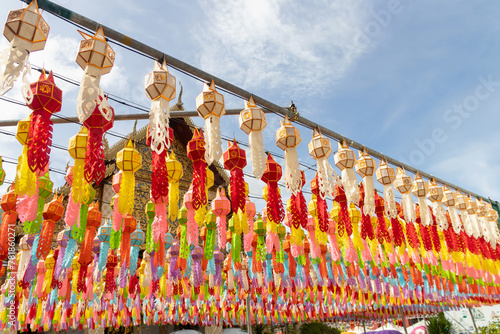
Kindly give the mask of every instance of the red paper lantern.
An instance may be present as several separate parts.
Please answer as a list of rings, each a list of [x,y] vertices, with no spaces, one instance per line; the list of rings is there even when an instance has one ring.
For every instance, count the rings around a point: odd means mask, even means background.
[[[98,185],[103,179],[105,175],[105,163],[104,161],[105,157],[102,142],[104,133],[113,127],[114,117],[114,112],[113,108],[109,107],[110,111],[106,114],[111,115],[109,120],[101,113],[100,108],[97,104],[93,112],[82,124],[89,130],[89,135],[87,143],[84,172],[85,178],[89,184],[93,181]]]
[[[48,165],[52,141],[52,127],[53,123],[50,119],[51,115],[60,111],[62,99],[62,91],[55,85],[52,72],[46,78],[45,71],[42,71],[39,80],[31,84],[30,87],[33,97],[28,105],[29,108],[33,110],[32,117],[30,124],[29,135],[27,145],[28,165],[33,172],[42,173]]]
[[[207,195],[205,189],[206,170],[207,164],[205,158],[205,143],[203,135],[203,131],[196,128],[192,138],[187,145],[187,157],[193,161],[193,205],[196,211],[203,205],[206,205],[207,201]]]
[[[321,196],[320,182],[318,172],[315,177],[311,182],[311,189],[313,194],[316,195],[316,199],[318,216],[319,227],[322,232],[327,232],[329,228],[328,218],[328,207],[325,196]]]
[[[80,268],[78,283],[78,291],[83,291],[84,285],[84,281],[86,276],[87,270],[88,265],[92,262],[93,248],[94,244],[94,240],[96,233],[97,228],[100,226],[102,218],[102,214],[99,210],[99,206],[98,202],[94,202],[88,211],[87,220],[87,224],[84,239],[81,246],[79,258]]]
[[[130,238],[131,233],[135,231],[137,227],[137,221],[132,215],[128,214],[124,216],[123,221],[122,235],[120,249],[121,258],[121,262],[127,266],[131,265],[130,264],[130,250],[131,236]]]
[[[152,148],[152,164],[151,187],[151,199],[155,204],[159,204],[168,202],[169,184],[168,170],[166,161],[168,156],[168,152],[164,149],[159,153]],[[167,142],[172,143],[174,139],[173,131],[172,128],[168,128],[167,131],[168,135]],[[147,134],[148,132],[146,144],[151,147],[151,130],[148,125]]]
[[[17,200],[17,196],[15,192],[14,185],[12,185],[10,190],[5,194],[3,195],[0,203],[1,207],[4,212],[3,214],[2,223],[0,227],[0,262],[6,259],[8,255],[8,250],[10,245],[9,238],[9,234],[14,230],[17,219],[16,204]]]
[[[238,210],[244,211],[245,205],[245,186],[244,182],[243,169],[247,164],[245,151],[239,147],[235,139],[234,139],[232,144],[228,143],[229,147],[223,154],[224,163],[224,167],[231,171],[230,186],[230,195],[232,208],[234,212],[238,212]]]
[[[278,182],[282,176],[282,168],[279,164],[275,162],[270,153],[268,155],[266,162],[266,168],[262,176],[261,180],[267,184],[267,215],[269,219],[276,223],[280,223],[284,218],[285,214],[281,197],[278,187]]]

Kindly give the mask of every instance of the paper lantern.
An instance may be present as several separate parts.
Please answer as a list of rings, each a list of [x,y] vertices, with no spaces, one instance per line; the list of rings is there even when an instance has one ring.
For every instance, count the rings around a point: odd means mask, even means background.
[[[285,167],[284,178],[287,189],[292,191],[293,194],[297,193],[301,185],[301,176],[300,169],[296,147],[300,144],[301,140],[299,130],[292,125],[287,116],[284,119],[281,123],[281,127],[276,132],[275,138],[276,140],[276,145],[280,148],[284,150],[285,156]]]
[[[30,3],[27,8],[10,11],[4,29],[4,35],[10,43],[9,51],[6,50],[1,54],[0,63],[4,65],[0,77],[0,97],[7,92],[13,87],[14,83],[22,73],[22,78],[23,82],[27,82],[26,76],[30,73],[31,67],[28,60],[29,53],[37,51],[43,50],[49,31],[49,26],[42,17],[39,11],[36,0]],[[23,90],[29,91],[28,85],[24,85]]]
[[[230,189],[231,205],[233,212],[237,213],[245,210],[245,185],[243,173],[243,169],[246,165],[246,155],[244,150],[240,148],[234,139],[232,144],[228,142],[228,149],[223,153],[224,165],[225,169],[230,170],[231,175],[230,182]]]
[[[167,161],[169,155],[167,151],[163,148],[160,153],[152,149],[152,163],[151,186],[150,190],[151,192],[151,198],[154,203],[158,204],[162,204],[168,202],[169,184]],[[152,138],[152,132],[155,130],[148,125],[147,134],[148,132],[146,143],[150,148],[153,143]],[[168,134],[167,142],[173,142],[173,132],[172,128],[168,128],[167,134]]]
[[[482,228],[482,234],[485,241],[489,243],[493,249],[496,249],[496,233],[492,229],[492,225],[489,221],[488,217],[489,213],[488,207],[486,203],[484,203],[482,199],[480,199],[478,205],[477,215],[479,219],[481,230]]]
[[[244,131],[249,137],[249,152],[252,164],[253,174],[257,179],[261,178],[266,166],[266,156],[264,150],[264,145],[262,132],[267,125],[266,117],[262,109],[258,108],[253,99],[253,97],[250,97],[249,102],[245,101],[245,109],[240,112],[239,121],[240,129]]]
[[[85,284],[85,278],[87,273],[87,269],[93,258],[94,239],[96,235],[97,229],[100,226],[102,218],[102,214],[99,210],[99,204],[96,202],[94,202],[88,211],[87,219],[87,223],[85,233],[81,247],[78,261],[80,265],[78,284],[77,290],[80,292],[83,291]]]
[[[225,114],[224,99],[223,95],[217,92],[214,81],[212,81],[210,85],[204,84],[203,92],[196,98],[196,106],[198,114],[205,119],[206,144],[205,159],[207,164],[210,165],[215,161],[219,161],[222,156],[222,148],[220,126],[220,117]]]
[[[36,194],[37,178],[36,174],[33,172],[31,170],[28,163],[27,144],[29,133],[30,127],[30,123],[32,116],[30,115],[29,117],[19,121],[17,125],[16,138],[21,144],[23,146],[22,153],[19,157],[17,166],[16,171],[16,187],[15,191],[18,196],[26,195],[28,196],[32,196]]]
[[[419,204],[419,209],[422,226],[427,226],[432,225],[432,218],[428,206],[426,199],[426,196],[428,192],[428,187],[424,180],[423,180],[417,171],[413,185],[412,192],[413,195],[418,198]]]
[[[109,117],[104,117],[97,105],[94,110],[90,115],[83,123],[83,124],[89,131],[86,150],[85,165],[84,172],[85,178],[88,183],[95,182],[98,186],[105,176],[105,155],[102,142],[104,133],[111,129],[113,127],[114,117],[114,109],[109,105]]]
[[[345,191],[348,203],[353,203],[358,205],[359,201],[359,190],[354,169],[354,165],[356,161],[355,153],[349,148],[344,140],[342,144],[339,141],[338,146],[338,151],[335,153],[334,158],[336,166],[342,171],[342,182],[344,190]]]
[[[471,237],[474,233],[473,229],[474,229],[473,223],[468,213],[467,214],[468,202],[469,200],[467,196],[464,195],[458,191],[456,191],[455,194],[455,207],[459,212],[460,210],[461,219],[463,226],[464,230],[469,237]],[[431,185],[429,188],[429,193],[431,190]]]
[[[99,254],[98,267],[98,271],[102,271],[105,267],[109,251],[112,229],[111,222],[108,218],[104,224],[99,227],[97,237],[101,242]]]
[[[365,147],[363,150],[358,152],[359,153],[359,157],[355,164],[355,169],[358,175],[360,175],[363,179],[364,194],[363,205],[363,214],[373,216],[375,216],[375,211],[374,186],[373,175],[375,172],[376,164],[374,159],[371,156],[370,157]]]
[[[183,171],[182,164],[177,160],[176,160],[174,152],[172,151],[166,160],[166,165],[168,174],[169,190],[169,201],[168,216],[171,221],[174,221],[177,217],[178,213],[179,201],[179,181],[183,175]]]
[[[455,195],[446,185],[443,188],[443,197],[442,202],[446,207],[447,205],[453,229],[456,234],[460,234],[460,233],[462,229],[462,225],[459,217],[455,207],[456,202]]]
[[[319,225],[321,232],[325,232],[329,229],[328,222],[328,208],[327,203],[325,198],[321,197],[320,193],[319,180],[318,172],[315,177],[311,182],[311,189],[312,193],[316,196],[316,206],[313,205],[317,212],[318,219]],[[315,216],[316,215],[310,212],[311,215]],[[315,228],[315,225],[312,226]]]
[[[278,186],[278,182],[281,178],[282,174],[282,169],[280,165],[274,161],[274,160],[269,152],[266,163],[266,168],[263,174],[261,179],[267,184],[267,196],[266,203],[267,201],[267,206],[266,210],[268,219],[277,224],[279,224],[284,218],[284,210],[280,192]]]
[[[122,235],[120,247],[121,263],[128,267],[130,265],[131,235],[137,228],[137,222],[135,218],[131,214],[125,215],[123,220]],[[163,254],[164,257],[164,251]]]
[[[467,212],[472,223],[473,229],[473,235],[475,239],[477,239],[482,236],[482,232],[477,214],[478,207],[477,209],[478,204],[477,201],[472,200],[469,195],[467,202]]]
[[[416,217],[414,205],[411,194],[411,191],[413,187],[413,183],[411,177],[406,174],[404,168],[402,169],[398,167],[397,170],[397,175],[394,181],[394,186],[401,194],[402,198],[401,202],[402,202],[404,217],[407,223],[415,223]]]
[[[44,206],[43,215],[44,220],[42,224],[42,229],[39,240],[36,255],[38,259],[46,257],[50,251],[52,243],[53,235],[56,222],[63,216],[64,211],[64,207],[62,203],[63,198],[62,195],[58,197],[55,195],[53,200]]]
[[[173,75],[169,73],[165,61],[161,65],[155,60],[154,70],[145,77],[145,88],[147,96],[152,100],[150,114],[149,132],[151,139],[150,145],[153,152],[160,154],[166,149],[170,147],[173,142],[170,136],[169,117],[170,110],[169,103],[176,95],[176,79]]]
[[[205,190],[206,174],[206,170],[207,164],[205,158],[205,143],[202,131],[196,128],[192,138],[188,143],[187,148],[187,157],[193,161],[193,179],[192,183],[193,189],[193,203],[195,210],[197,210],[208,203]]]
[[[187,241],[189,244],[198,245],[199,230],[197,222],[195,217],[196,211],[194,204],[194,196],[193,187],[191,186],[184,196],[184,204],[187,210]]]
[[[116,160],[116,165],[124,173],[121,182],[118,203],[118,211],[123,215],[133,213],[135,185],[135,173],[142,167],[142,158],[139,152],[135,148],[130,138],[123,149],[117,153]]]
[[[225,248],[226,240],[226,218],[227,214],[231,211],[231,203],[225,195],[225,192],[223,188],[218,188],[216,197],[212,201],[211,207],[213,212],[217,218],[216,222],[218,229],[218,247],[221,249]]]
[[[52,71],[47,78],[43,70],[38,81],[31,84],[29,93],[30,97],[27,101],[27,106],[34,111],[31,117],[29,133],[27,143],[27,150],[28,164],[31,170],[39,175],[44,173],[48,166],[52,140],[52,122],[50,118],[53,114],[59,112],[61,108],[62,96],[62,91],[55,85],[52,73]]]
[[[112,110],[107,102],[100,84],[100,80],[101,76],[110,72],[113,66],[115,57],[115,53],[106,41],[102,28],[99,28],[94,36],[88,34],[81,31],[78,31],[84,39],[80,43],[76,61],[80,67],[85,71],[80,85],[80,89],[77,99],[77,114],[80,122],[84,122],[94,111],[97,107],[106,119],[109,120],[113,117]]]
[[[301,171],[301,184],[299,189],[296,194],[291,193],[290,201],[291,223],[297,230],[301,226],[305,226],[307,223],[307,204],[303,194],[302,189],[306,182],[305,175],[303,171]]]
[[[317,167],[320,192],[320,196],[323,197],[335,191],[335,185],[338,181],[338,177],[329,163],[328,158],[332,152],[330,140],[321,134],[320,130],[314,127],[312,140],[308,144],[309,153],[317,162]]]
[[[396,177],[395,173],[393,168],[389,167],[386,161],[383,158],[380,163],[379,167],[376,171],[376,175],[378,182],[384,186],[384,199],[386,207],[387,212],[385,213],[391,218],[397,218],[397,210],[395,201],[394,192],[392,184]]]
[[[75,160],[73,172],[72,199],[77,204],[87,201],[90,195],[90,187],[84,176],[84,172],[86,152],[88,137],[88,128],[82,127],[78,134],[70,138],[68,148],[69,153]]]

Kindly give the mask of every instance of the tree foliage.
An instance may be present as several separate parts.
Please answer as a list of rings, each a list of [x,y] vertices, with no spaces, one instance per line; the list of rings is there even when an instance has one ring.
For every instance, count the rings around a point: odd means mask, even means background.
[[[429,318],[427,318],[427,326],[428,334],[452,334],[454,333],[453,329],[452,324],[445,316],[442,312],[437,315]]]
[[[488,325],[490,326],[481,327],[477,330],[479,330],[479,334],[500,334],[500,320],[497,318],[496,318]]]
[[[329,325],[319,322],[310,322],[312,323],[307,323],[303,324],[300,328],[300,333],[303,334],[339,334],[341,333],[339,329],[333,327],[327,326]]]

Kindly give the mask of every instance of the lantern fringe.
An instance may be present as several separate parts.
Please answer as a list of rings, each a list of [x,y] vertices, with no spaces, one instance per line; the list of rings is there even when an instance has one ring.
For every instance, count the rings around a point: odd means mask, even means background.
[[[375,202],[374,191],[375,191],[373,175],[369,175],[371,176],[367,176],[363,177],[364,192],[363,211],[364,214],[373,217],[375,217]]]
[[[52,242],[55,226],[55,222],[51,220],[44,220],[42,223],[42,229],[40,234],[40,238],[38,244],[36,255],[38,259],[46,257],[49,253],[51,249]]]
[[[300,189],[302,185],[302,178],[296,147],[288,147],[284,150],[285,166],[284,177],[286,188],[292,192],[292,194],[296,194]]]
[[[412,198],[411,192],[406,192],[408,193],[401,193],[402,199],[403,212],[405,220],[408,223],[415,223],[416,221],[416,217],[414,205]]]
[[[432,220],[427,202],[425,197],[421,196],[423,197],[418,197],[419,205],[419,209],[421,221],[421,225],[428,226],[432,224]]]
[[[335,184],[338,184],[338,177],[337,175],[328,161],[327,157],[317,158],[318,181],[320,190],[320,196],[324,197],[328,194],[335,193]]]
[[[203,205],[207,203],[205,188],[206,178],[206,162],[202,160],[194,160],[193,163],[193,179],[192,183],[193,189],[193,195],[192,199],[194,208],[199,209]]]
[[[78,204],[88,202],[90,195],[90,188],[89,190],[90,185],[85,181],[84,173],[85,159],[75,159],[75,162],[73,172],[73,180],[72,191],[73,193],[72,198],[74,203]]]
[[[99,272],[102,272],[107,263],[108,255],[110,247],[110,243],[105,241],[102,241],[100,247],[99,257],[97,265],[98,271],[95,273]],[[97,280],[97,277],[94,277],[94,280]]]
[[[18,196],[16,208],[18,215],[19,220],[23,223],[35,220],[37,218],[38,210],[37,211],[39,195],[36,191],[33,195],[29,196],[25,194],[19,197]]]
[[[230,188],[231,206],[233,211],[236,212],[239,210],[245,210],[245,186],[243,169],[236,167],[231,170],[230,184]]]
[[[473,230],[473,235],[475,239],[477,239],[482,236],[482,235],[479,223],[478,218],[476,214],[470,214],[469,217],[470,218]]]
[[[128,213],[132,215],[134,207],[135,183],[135,176],[133,171],[124,171],[123,176],[121,181],[118,202],[118,210],[123,216]]]
[[[152,153],[152,164],[151,187],[151,195],[153,202],[158,203],[163,202],[168,197],[169,193],[168,170],[166,165],[167,151],[163,150],[160,154],[154,151]]]
[[[47,111],[41,110],[35,110],[30,121],[30,126],[28,139],[26,144],[27,148],[28,165],[32,172],[37,173],[41,173],[48,166],[51,149],[52,139],[52,122],[50,119],[50,115]]]
[[[37,193],[37,177],[35,173],[31,171],[28,164],[27,145],[23,145],[23,149],[22,153],[19,157],[16,171],[15,182],[16,185],[15,192],[18,196],[25,195],[31,196]]]
[[[461,210],[460,212],[461,220],[462,221],[464,230],[467,235],[467,236],[471,237],[473,234],[473,230],[472,221],[470,217],[466,212],[465,210]]]
[[[459,234],[462,228],[462,225],[459,218],[458,213],[455,207],[456,206],[449,206],[448,209],[450,216],[451,220],[451,224],[454,232],[457,234]]]
[[[115,198],[114,197],[113,214],[113,222],[112,227],[114,231],[118,231],[121,227],[123,219],[123,216],[118,209],[119,203],[120,194],[117,194]]]
[[[392,184],[388,184],[390,185],[384,185],[384,201],[386,214],[391,218],[393,218],[397,217],[397,209],[395,199],[394,190]]]
[[[76,204],[73,200],[72,196],[73,192],[73,190],[69,193],[69,197],[65,214],[64,220],[67,225],[71,228],[77,221],[79,215],[80,209],[80,205]]]
[[[178,181],[176,182],[169,182],[169,200],[168,213],[168,217],[170,221],[175,221],[177,218],[179,210],[179,183]]]
[[[2,76],[0,78],[0,96],[2,96],[13,88],[14,83],[22,73],[22,81],[28,88],[23,88],[23,90],[29,91],[29,82],[27,77],[31,74],[31,66],[28,59],[29,55],[29,47],[24,40],[17,36],[15,36],[10,43],[9,48],[4,49],[0,56],[0,68],[3,68]]]
[[[221,159],[222,155],[222,145],[221,138],[220,121],[220,117],[213,115],[209,116],[205,118],[206,145],[205,158],[207,165],[211,165],[214,161],[217,162]]]
[[[169,126],[170,110],[169,101],[161,97],[151,101],[151,109],[149,115],[149,122],[151,141],[150,145],[153,152],[160,154],[165,150],[171,147],[171,144],[169,134]]]
[[[219,249],[225,249],[226,241],[226,228],[227,230],[226,223],[226,216],[217,216],[216,221],[217,226],[218,230],[218,245]]]
[[[90,128],[87,142],[85,162],[84,170],[84,174],[85,178],[88,183],[92,183],[94,180],[97,186],[103,179],[105,175],[105,161],[104,163],[105,156],[103,147],[102,142],[103,133],[101,127],[100,129]]]
[[[253,174],[257,179],[261,179],[262,176],[266,167],[266,156],[264,148],[264,143],[263,138],[262,131],[251,131],[249,134],[249,151],[251,159],[252,164]]]
[[[360,198],[358,183],[357,181],[355,172],[353,168],[344,168],[342,171],[342,178],[341,178],[348,204],[353,203],[356,205],[358,205]]]
[[[77,115],[80,122],[83,122],[89,118],[97,106],[99,110],[106,120],[110,121],[113,116],[113,114],[107,100],[104,96],[103,90],[100,86],[100,75],[95,76],[89,73],[90,68],[88,65],[83,75],[77,99]]]
[[[63,272],[72,265],[73,258],[76,252],[77,244],[76,240],[70,237],[69,241],[68,242],[64,256],[63,263],[62,262]]]

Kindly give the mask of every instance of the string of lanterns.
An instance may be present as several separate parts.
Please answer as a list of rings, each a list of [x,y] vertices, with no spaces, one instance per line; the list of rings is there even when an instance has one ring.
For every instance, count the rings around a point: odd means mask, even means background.
[[[382,160],[378,167],[364,149],[358,156],[343,142],[333,158],[342,175],[337,175],[328,160],[332,152],[330,141],[315,128],[307,148],[317,163],[317,173],[311,181],[312,199],[307,203],[301,190],[307,181],[300,168],[296,150],[301,141],[300,133],[286,117],[276,133],[276,145],[285,151],[284,170],[264,148],[262,135],[267,119],[251,97],[238,117],[241,130],[249,135],[249,156],[254,175],[264,182],[263,195],[267,205],[260,214],[249,199],[243,169],[248,163],[245,151],[234,141],[223,151],[220,133],[220,117],[225,114],[224,99],[211,82],[196,99],[197,111],[205,120],[205,131],[196,128],[186,149],[193,166],[192,184],[180,202],[179,181],[182,177],[182,165],[169,150],[175,138],[169,123],[169,101],[175,98],[175,79],[164,64],[156,62],[153,71],[145,77],[147,95],[152,101],[147,139],[152,151],[151,201],[146,205],[147,227],[143,232],[134,217],[135,173],[142,167],[142,158],[130,139],[115,158],[120,172],[113,176],[112,218],[103,219],[93,186],[103,181],[105,171],[102,135],[113,126],[114,112],[99,86],[100,76],[110,72],[115,56],[100,28],[94,36],[83,33],[76,62],[85,70],[80,88],[77,113],[84,126],[69,142],[69,152],[75,164],[67,170],[66,180],[71,189],[65,208],[62,196],[56,194],[47,204],[53,187],[48,175],[52,125],[49,117],[61,109],[62,93],[51,74],[43,73],[26,91],[27,106],[34,112],[18,124],[16,137],[23,147],[13,184],[0,201],[3,213],[0,229],[0,260],[9,260],[0,272],[6,279],[0,290],[0,330],[38,330],[129,326],[142,324],[188,323],[206,325],[237,325],[245,323],[248,308],[251,323],[272,323],[363,319],[386,321],[403,313],[410,317],[466,306],[491,305],[500,300],[500,236],[497,212],[487,203],[438,185],[433,179],[426,183],[418,174],[413,179],[400,169],[395,170]],[[27,53],[42,48],[49,31],[34,2],[25,9],[10,13],[6,26],[11,44],[7,54],[18,54],[3,66],[0,94],[8,90],[19,75],[28,71]],[[209,166],[220,159],[231,176],[228,190],[220,188],[211,203],[207,195],[215,180]],[[12,233],[19,219],[25,232],[17,248],[12,247]],[[283,178],[291,196],[285,205],[278,182]],[[373,176],[384,187],[383,198],[375,191]],[[63,219],[66,228],[54,236],[55,224]],[[401,193],[402,203],[395,202],[395,188]],[[179,221],[178,230],[169,229],[169,222]],[[0,179],[3,183],[5,172],[1,169]],[[356,173],[363,179],[358,184]]]

